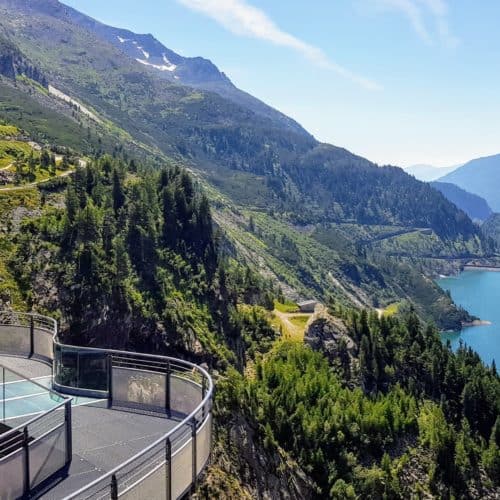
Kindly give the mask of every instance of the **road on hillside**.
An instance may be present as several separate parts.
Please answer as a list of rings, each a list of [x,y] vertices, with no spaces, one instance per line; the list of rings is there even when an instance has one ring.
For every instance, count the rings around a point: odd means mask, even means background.
[[[76,171],[74,170],[70,170],[68,171],[63,173],[57,176],[53,177],[51,177],[42,181],[22,185],[18,186],[4,188],[0,188],[0,192],[9,192],[27,189],[30,188],[35,187],[48,182],[54,179],[66,177],[74,173]]]

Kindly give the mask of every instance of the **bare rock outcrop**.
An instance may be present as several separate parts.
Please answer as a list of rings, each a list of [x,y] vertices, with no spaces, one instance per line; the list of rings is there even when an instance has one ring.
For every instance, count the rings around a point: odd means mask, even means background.
[[[305,335],[305,341],[312,349],[323,352],[331,362],[339,357],[346,349],[350,356],[353,356],[356,349],[356,344],[349,335],[348,329],[341,319],[335,317],[329,314],[325,307],[319,306],[316,311],[307,324]]]

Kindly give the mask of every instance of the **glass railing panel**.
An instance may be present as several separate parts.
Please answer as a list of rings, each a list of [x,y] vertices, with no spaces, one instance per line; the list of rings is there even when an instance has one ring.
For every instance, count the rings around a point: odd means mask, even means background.
[[[175,374],[170,377],[171,397],[170,395],[171,410],[182,415],[189,415],[202,401],[202,387],[197,382],[184,378],[179,374]]]
[[[55,371],[54,377],[56,382],[61,385],[71,387],[78,387],[78,352],[73,349],[69,349],[59,345],[56,350]]]
[[[164,442],[160,442],[147,451],[142,455],[125,467],[117,474],[118,492],[120,498],[133,499],[141,500],[147,498],[153,500],[161,500],[167,498],[167,478],[166,455],[166,447]]]
[[[30,462],[30,487],[34,488],[65,466],[67,460],[66,439],[66,430],[63,423],[57,428],[52,430],[29,444]]]
[[[41,356],[50,360],[54,359],[53,358],[53,334],[48,331],[35,328],[33,338],[33,351],[35,355]]]
[[[207,463],[210,455],[211,449],[212,422],[211,416],[208,416],[204,423],[200,427],[197,432],[196,448],[197,454],[197,472],[199,475]]]
[[[130,368],[112,367],[112,392],[113,404],[120,404],[120,403],[163,411],[166,409],[166,378],[165,374],[158,373]]]
[[[87,352],[83,351],[79,353],[78,366],[78,387],[84,389],[102,391],[108,391],[108,356],[106,353],[94,352]]]
[[[192,441],[189,437],[189,441],[183,443],[181,447],[173,453],[172,460],[172,498],[177,499],[187,491],[192,483],[193,475],[192,471],[193,463],[193,454]]]

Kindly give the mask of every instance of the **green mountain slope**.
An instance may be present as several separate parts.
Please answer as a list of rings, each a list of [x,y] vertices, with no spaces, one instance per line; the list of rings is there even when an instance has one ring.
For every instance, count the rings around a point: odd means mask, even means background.
[[[428,273],[436,272],[437,264],[428,258],[439,257],[439,266],[453,258],[481,257],[488,251],[477,228],[467,216],[436,191],[394,167],[380,167],[341,148],[318,143],[309,135],[215,93],[198,90],[169,81],[136,60],[96,31],[74,23],[66,8],[54,0],[18,1],[0,0],[0,27],[13,45],[40,68],[49,85],[77,103],[71,106],[40,90],[12,84],[12,76],[6,75],[2,83],[29,95],[40,105],[52,106],[76,123],[83,122],[89,140],[105,131],[110,140],[117,136],[150,157],[162,158],[188,166],[208,189],[223,228],[232,217],[223,217],[222,210],[230,210],[235,217],[242,210],[261,212],[266,224],[276,224],[286,232],[290,226],[301,255],[306,255],[310,246],[318,249],[316,263],[306,258],[306,269],[287,260],[278,245],[261,245],[250,253],[264,254],[275,263],[272,270],[292,294],[313,294],[322,299],[335,294],[352,304],[354,296],[362,297],[361,304],[368,306],[384,305],[400,299],[408,299],[423,310],[421,299],[414,294],[401,294],[401,289],[408,286],[408,258],[420,258],[418,267]],[[310,278],[318,261],[330,262],[328,270],[335,279]],[[386,256],[397,256],[396,272],[380,271],[378,262]],[[251,240],[247,231],[233,231],[234,243],[244,250],[244,241]],[[431,282],[421,277],[431,297],[434,289]],[[345,225],[350,225],[355,229],[336,238]],[[19,125],[21,117],[11,113],[7,118]],[[467,317],[460,313],[453,320],[454,326]],[[385,227],[385,234],[365,236]],[[442,326],[444,313],[433,316]],[[448,301],[445,310],[453,307],[442,293],[442,302]],[[321,232],[324,236],[320,246],[316,237]],[[87,108],[97,120],[82,113]],[[415,233],[409,243],[407,233]]]
[[[500,214],[494,213],[482,224],[481,229],[485,236],[493,239],[497,246],[500,246]]]
[[[442,343],[435,326],[422,324],[417,316],[451,329],[467,318],[434,283],[428,274],[487,251],[483,236],[467,216],[437,192],[393,167],[381,168],[342,149],[316,143],[220,96],[165,82],[93,34],[49,14],[62,8],[56,1],[0,1],[11,8],[0,17],[16,50],[47,76],[47,87],[27,76],[21,66],[1,78],[0,115],[10,121],[0,125],[0,135],[22,135],[23,145],[32,138],[29,127],[56,151],[68,145],[57,140],[66,136],[76,151],[96,158],[77,170],[68,185],[41,185],[13,193],[0,191],[0,304],[47,312],[58,318],[70,342],[171,354],[207,364],[216,379],[213,458],[196,492],[200,498],[497,498],[500,494],[500,383],[495,368],[483,365],[477,355],[463,347],[456,355]],[[305,343],[283,341],[271,310],[281,294],[276,281],[289,297],[315,296],[327,305],[309,320]],[[49,15],[15,14],[17,5],[42,6]],[[48,89],[50,84],[74,100],[69,104]],[[174,164],[188,166],[193,176]],[[21,157],[10,144],[9,154]],[[28,132],[15,130],[23,122]]]

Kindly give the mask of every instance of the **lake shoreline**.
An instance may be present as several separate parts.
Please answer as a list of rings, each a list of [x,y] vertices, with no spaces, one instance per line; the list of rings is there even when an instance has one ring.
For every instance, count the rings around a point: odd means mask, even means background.
[[[500,272],[500,267],[487,266],[483,266],[465,265],[463,268],[464,271],[483,271],[496,272]]]
[[[492,322],[490,321],[477,319],[470,322],[462,322],[462,328],[472,327],[481,326],[488,326],[492,325]]]

